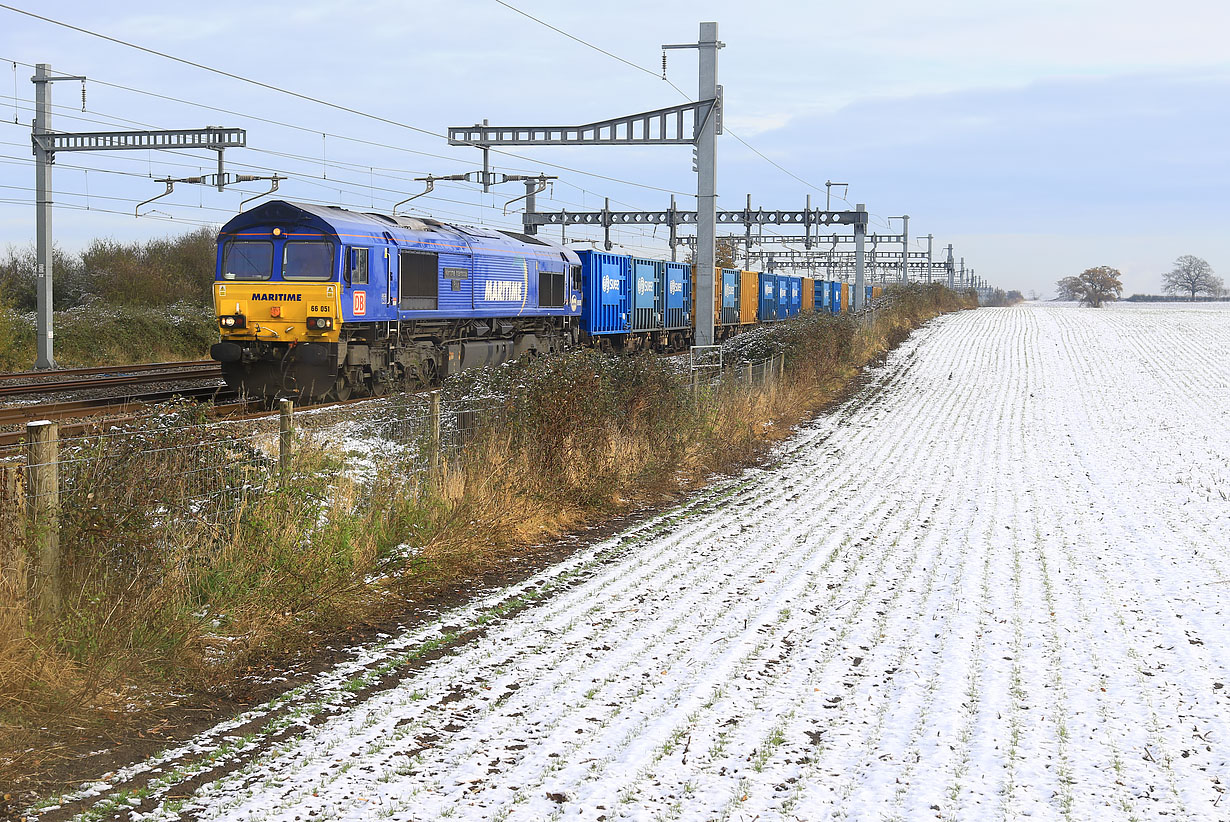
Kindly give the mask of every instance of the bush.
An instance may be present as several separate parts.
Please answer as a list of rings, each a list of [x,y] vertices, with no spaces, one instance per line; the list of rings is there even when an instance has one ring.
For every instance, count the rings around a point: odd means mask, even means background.
[[[53,308],[60,311],[100,301],[114,305],[137,306],[159,306],[185,302],[197,305],[211,304],[215,261],[216,231],[206,226],[183,235],[141,242],[123,243],[107,239],[96,239],[79,255],[70,255],[57,248],[53,249]],[[20,313],[35,312],[37,301],[36,252],[33,246],[18,248],[10,246],[0,265],[0,292],[6,296],[12,309]]]

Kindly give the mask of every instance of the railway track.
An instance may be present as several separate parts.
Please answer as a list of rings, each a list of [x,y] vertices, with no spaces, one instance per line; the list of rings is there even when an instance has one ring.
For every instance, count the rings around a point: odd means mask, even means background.
[[[40,372],[20,372],[0,375],[0,396],[55,393],[55,392],[125,385],[137,385],[171,381],[221,378],[221,371],[217,362],[205,360],[74,369]]]
[[[61,436],[76,436],[101,426],[133,421],[143,416],[152,405],[178,398],[216,401],[215,413],[222,414],[250,412],[256,404],[240,400],[232,389],[222,386],[202,386],[204,387],[172,389],[115,397],[104,397],[81,400],[0,407],[0,428],[15,428],[9,431],[0,431],[0,446],[14,445],[25,437],[25,431],[18,427],[35,420],[69,421],[60,427]]]

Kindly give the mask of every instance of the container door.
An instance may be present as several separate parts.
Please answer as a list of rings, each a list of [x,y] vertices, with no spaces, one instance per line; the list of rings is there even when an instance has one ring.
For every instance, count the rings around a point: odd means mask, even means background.
[[[740,270],[724,269],[722,275],[722,323],[728,325],[738,323],[739,299],[739,290]]]
[[[677,263],[665,263],[665,328],[679,328],[687,326],[690,320],[686,306],[689,298],[686,280],[688,267]]]

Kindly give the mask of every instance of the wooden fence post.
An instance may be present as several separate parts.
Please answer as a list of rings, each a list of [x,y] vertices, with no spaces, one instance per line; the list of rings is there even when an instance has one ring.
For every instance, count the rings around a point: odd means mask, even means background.
[[[438,472],[441,467],[442,433],[442,424],[440,390],[430,392],[430,408],[431,462],[433,471]]]
[[[58,618],[61,607],[60,575],[59,490],[59,457],[58,424],[48,421],[38,421],[27,424],[27,485],[28,497],[27,514],[34,529],[38,562],[36,595],[39,618],[49,622]]]
[[[279,401],[279,443],[278,462],[279,472],[283,474],[289,472],[293,449],[293,438],[294,428],[293,417],[294,401],[284,398]]]
[[[746,379],[749,391],[753,385],[753,363],[749,361],[746,367]]]
[[[784,381],[785,360],[786,360],[784,352],[778,355],[778,375],[779,381]]]

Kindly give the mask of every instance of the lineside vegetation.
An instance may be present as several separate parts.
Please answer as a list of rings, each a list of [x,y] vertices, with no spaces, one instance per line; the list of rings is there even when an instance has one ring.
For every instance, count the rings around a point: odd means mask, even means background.
[[[69,367],[166,360],[200,359],[206,356],[210,345],[217,340],[217,326],[210,298],[214,273],[216,230],[204,227],[186,234],[143,242],[121,243],[111,239],[96,239],[78,255],[55,249],[53,255],[56,356],[61,365]],[[0,370],[27,370],[35,360],[36,259],[33,246],[18,248],[10,246],[0,260]]]

